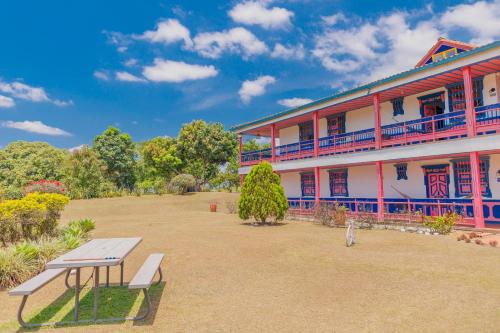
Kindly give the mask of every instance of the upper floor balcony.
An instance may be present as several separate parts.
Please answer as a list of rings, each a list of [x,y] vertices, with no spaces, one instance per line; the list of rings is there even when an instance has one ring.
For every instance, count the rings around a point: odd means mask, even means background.
[[[262,161],[277,162],[315,157],[315,144],[318,148],[317,156],[333,155],[372,150],[377,149],[375,127],[362,130],[305,140],[283,145],[276,146],[274,150],[274,157],[272,148],[253,151],[241,152],[240,166],[247,166],[259,163]],[[460,110],[452,112],[381,126],[380,143],[381,149],[391,147],[421,144],[438,141],[457,139],[467,136],[467,126],[465,110]],[[475,115],[477,135],[485,135],[500,132],[500,103],[475,108]]]

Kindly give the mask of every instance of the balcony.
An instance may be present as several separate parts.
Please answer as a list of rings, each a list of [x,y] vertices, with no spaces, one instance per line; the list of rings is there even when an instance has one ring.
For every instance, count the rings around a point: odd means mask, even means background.
[[[408,199],[384,198],[384,207],[385,217],[390,220],[407,222],[412,223],[423,223],[426,216],[436,216],[445,214],[448,212],[456,212],[460,217],[459,225],[473,226],[474,222],[473,203],[472,199]],[[320,198],[320,205],[333,205],[337,203],[348,208],[348,215],[354,216],[361,215],[376,215],[378,208],[377,198]],[[293,215],[306,216],[310,216],[314,214],[315,201],[314,198],[288,198],[289,209],[289,213]],[[483,199],[483,206],[484,217],[487,224],[500,224],[500,200],[490,199]]]
[[[467,131],[465,111],[461,110],[434,116],[382,126],[381,131],[381,144],[383,148],[411,145],[467,137]],[[319,156],[343,154],[354,152],[375,150],[375,128],[318,138]],[[493,134],[500,130],[500,103],[476,108],[475,111],[478,135]],[[314,157],[314,139],[285,145],[277,146],[275,150],[275,158],[276,162],[309,158]],[[257,164],[262,161],[272,161],[272,150],[269,148],[257,151],[243,152],[241,156],[241,166],[246,166]]]

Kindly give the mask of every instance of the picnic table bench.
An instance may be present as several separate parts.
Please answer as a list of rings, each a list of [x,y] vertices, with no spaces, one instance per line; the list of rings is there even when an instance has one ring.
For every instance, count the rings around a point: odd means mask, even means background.
[[[153,282],[154,277],[158,272],[159,278],[157,283],[161,282],[163,277],[160,265],[164,257],[162,253],[151,254],[145,261],[128,285],[128,289],[143,289],[146,305],[146,310],[144,314],[133,317],[98,319],[99,281],[99,275],[100,267],[106,267],[106,287],[109,287],[109,270],[111,266],[120,266],[120,286],[123,286],[123,279],[124,261],[128,254],[143,240],[140,238],[112,238],[108,239],[95,239],[47,263],[46,270],[15,288],[9,291],[10,296],[23,296],[18,312],[17,320],[22,327],[28,328],[60,324],[88,322],[100,322],[130,320],[140,320],[145,318],[149,315],[151,307],[151,301],[148,291]],[[26,323],[21,316],[29,296],[62,274],[66,272],[65,285],[70,288],[68,280],[72,270],[76,271],[75,284],[75,297],[74,320],[70,321],[54,323]],[[92,266],[94,283],[94,315],[93,320],[79,321],[80,269]]]

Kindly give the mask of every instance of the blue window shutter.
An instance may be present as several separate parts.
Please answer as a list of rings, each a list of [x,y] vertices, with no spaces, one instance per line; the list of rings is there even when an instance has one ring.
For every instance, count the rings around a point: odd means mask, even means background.
[[[404,97],[399,97],[391,100],[391,102],[393,106],[393,116],[402,115],[404,115],[404,109],[403,107]]]

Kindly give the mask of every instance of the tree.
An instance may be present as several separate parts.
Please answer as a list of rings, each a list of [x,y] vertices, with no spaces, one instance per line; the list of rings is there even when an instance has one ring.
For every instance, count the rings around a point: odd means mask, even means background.
[[[191,174],[196,178],[198,185],[202,186],[215,177],[220,167],[226,163],[234,153],[237,146],[237,138],[235,134],[224,130],[223,125],[219,123],[207,123],[202,120],[195,120],[188,124],[183,126],[180,132],[177,143],[179,154],[184,163],[184,172]]]
[[[162,178],[167,181],[172,178],[173,175],[178,173],[183,161],[179,158],[175,139],[164,137],[157,137],[143,143],[143,144],[140,150],[144,165],[146,169],[147,177],[158,178]]]
[[[219,171],[216,176],[212,179],[210,183],[213,187],[227,190],[231,192],[239,186],[240,180],[239,173],[238,175],[239,161],[238,150],[236,150],[234,155],[229,160]]]
[[[239,205],[239,217],[246,220],[252,217],[260,223],[265,223],[270,217],[275,221],[283,220],[288,208],[288,203],[282,186],[280,183],[280,177],[272,171],[272,166],[267,162],[263,162],[251,168],[250,173],[246,176],[242,187]]]
[[[243,152],[260,150],[268,148],[271,148],[271,143],[264,143],[260,144],[254,139],[250,139],[244,143],[242,148]]]
[[[94,142],[94,148],[97,153],[98,157],[105,165],[105,174],[107,178],[113,182],[118,189],[125,189],[132,190],[134,187],[136,178],[135,173],[136,162],[135,157],[135,146],[130,136],[126,133],[121,133],[120,130],[114,127],[110,127],[101,134],[95,137]]]
[[[45,180],[60,180],[64,177],[63,163],[69,152],[56,148],[44,142],[30,142],[18,141],[10,144],[0,151],[0,185],[4,186],[6,192],[13,191],[19,191],[31,181]]]
[[[69,191],[69,195],[73,198],[84,199],[100,197],[103,191],[103,187],[106,183],[106,181],[103,173],[104,167],[103,163],[99,160],[96,152],[88,147],[83,147],[83,148],[75,151],[70,155],[65,165],[66,171],[66,176],[65,183]]]

